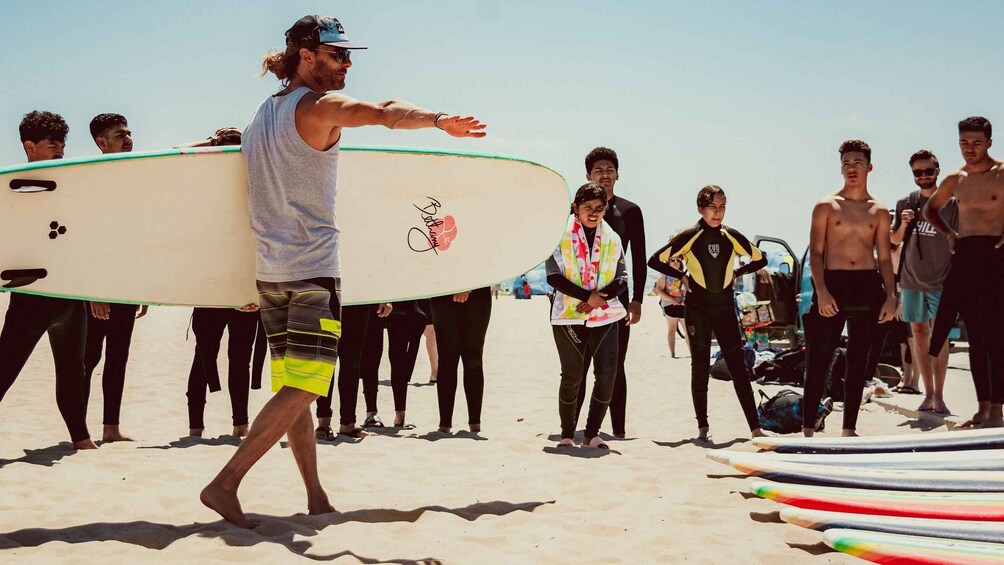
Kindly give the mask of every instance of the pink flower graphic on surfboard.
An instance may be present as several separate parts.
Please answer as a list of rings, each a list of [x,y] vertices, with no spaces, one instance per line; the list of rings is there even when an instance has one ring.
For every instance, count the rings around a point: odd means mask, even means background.
[[[446,215],[441,219],[437,219],[434,225],[430,227],[430,234],[434,239],[437,248],[444,251],[448,249],[455,238],[457,234],[457,227],[454,218],[450,215]]]

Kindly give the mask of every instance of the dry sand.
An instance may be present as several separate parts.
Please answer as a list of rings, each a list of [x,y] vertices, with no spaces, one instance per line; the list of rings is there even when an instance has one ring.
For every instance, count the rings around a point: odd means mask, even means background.
[[[547,319],[547,301],[539,297],[526,302],[504,297],[494,303],[486,350],[486,384],[482,440],[460,434],[441,440],[430,434],[438,424],[435,389],[424,385],[429,373],[428,359],[421,354],[409,394],[409,418],[417,430],[317,446],[321,476],[338,513],[317,517],[305,516],[305,495],[292,457],[284,444],[269,451],[247,477],[240,492],[246,512],[263,524],[252,532],[228,525],[199,503],[198,492],[235,451],[227,392],[209,395],[204,441],[188,441],[185,387],[194,345],[185,335],[191,309],[158,307],[135,324],[121,426],[136,442],[107,444],[96,451],[73,453],[55,405],[53,365],[47,341],[43,340],[0,406],[0,561],[24,563],[252,562],[283,563],[316,560],[344,563],[849,563],[853,559],[827,549],[818,533],[778,522],[775,503],[742,496],[748,480],[705,458],[706,448],[691,442],[696,431],[689,392],[689,359],[670,359],[665,342],[665,325],[654,299],[645,304],[643,322],[633,327],[627,365],[629,389],[628,440],[610,442],[610,453],[578,448],[556,452],[558,360]],[[751,450],[731,384],[711,380],[710,414],[715,447]],[[867,435],[920,431],[905,418],[869,403],[862,410],[858,428]],[[96,373],[88,419],[92,435],[100,438],[102,395]],[[380,404],[385,422],[394,418],[386,357],[381,368]],[[267,388],[251,394],[252,419],[269,396]],[[462,392],[458,394],[456,423],[467,421]],[[829,419],[831,431],[839,428],[839,413]],[[0,295],[0,313],[6,312],[7,295]]]

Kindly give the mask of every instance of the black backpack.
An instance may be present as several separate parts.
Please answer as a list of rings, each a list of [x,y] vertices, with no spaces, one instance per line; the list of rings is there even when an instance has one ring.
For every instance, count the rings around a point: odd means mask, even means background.
[[[804,381],[805,365],[805,351],[801,348],[781,352],[772,359],[764,361],[754,369],[758,384],[784,384],[798,386],[802,386]]]
[[[758,411],[760,423],[762,428],[773,432],[785,434],[798,432],[802,430],[802,410],[803,396],[797,392],[790,389],[783,389],[769,399],[761,389],[759,392],[762,398]],[[817,416],[815,426],[815,431],[823,431],[825,418],[832,409],[832,402],[827,399],[817,407]]]

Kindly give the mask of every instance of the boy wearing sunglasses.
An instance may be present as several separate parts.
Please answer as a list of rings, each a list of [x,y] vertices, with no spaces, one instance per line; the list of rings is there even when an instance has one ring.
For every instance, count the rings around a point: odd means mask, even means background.
[[[943,387],[947,371],[948,349],[944,348],[937,357],[929,356],[931,329],[940,302],[942,287],[949,270],[951,258],[948,237],[938,231],[920,215],[936,189],[940,167],[937,157],[927,149],[914,152],[909,162],[917,189],[897,202],[890,235],[891,242],[896,245],[903,243],[899,271],[899,281],[901,292],[902,320],[910,324],[912,336],[911,343],[912,355],[924,383],[925,397],[917,410],[944,414],[950,413],[943,399]],[[941,211],[942,219],[955,230],[958,224],[958,211],[954,198]],[[916,383],[905,382],[898,392],[916,393]]]

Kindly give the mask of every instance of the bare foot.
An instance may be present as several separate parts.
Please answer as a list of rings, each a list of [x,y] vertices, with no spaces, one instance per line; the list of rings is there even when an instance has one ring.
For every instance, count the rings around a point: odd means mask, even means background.
[[[854,429],[843,429],[841,435],[841,437],[860,437],[856,432]]]
[[[244,437],[248,435],[248,425],[241,425],[233,427],[232,435],[236,437]]]
[[[939,414],[951,414],[951,412],[944,401],[940,399],[935,401],[934,411]]]
[[[99,447],[89,438],[87,439],[72,443],[75,450],[80,450],[92,449],[96,449]]]
[[[751,431],[751,436],[755,438],[758,437],[768,437],[768,434],[764,432],[761,428],[757,428],[757,429]]]
[[[481,432],[481,427],[480,423],[476,424],[469,424],[469,428],[471,433],[477,434]]]
[[[594,448],[603,449],[609,449],[609,447],[603,440],[598,437],[594,437],[590,438],[584,438],[582,445],[582,447]]]
[[[710,440],[710,427],[699,427],[699,432],[698,439],[704,441]]]
[[[440,433],[447,434],[451,434],[452,432],[452,428],[450,427],[439,427],[438,430]]]
[[[815,430],[814,428],[807,427],[803,427],[802,431],[804,436],[805,437],[810,438],[814,436]]]
[[[574,442],[572,438],[562,438],[558,443],[556,447],[561,448],[570,447],[574,447]]]
[[[216,512],[225,520],[243,528],[251,529],[258,526],[258,522],[248,520],[245,516],[235,492],[231,493],[225,491],[212,483],[204,488],[200,494],[200,499],[203,504]]]
[[[925,397],[918,407],[916,411],[935,411],[936,407],[936,400],[930,397]]]
[[[335,512],[337,510],[330,504],[325,492],[321,491],[321,492],[308,498],[308,515],[318,515]]]
[[[204,429],[205,428],[190,428],[189,433],[189,437],[202,437]]]
[[[127,441],[133,441],[133,439],[122,434],[121,433],[118,425],[104,425],[102,441],[104,442]]]

